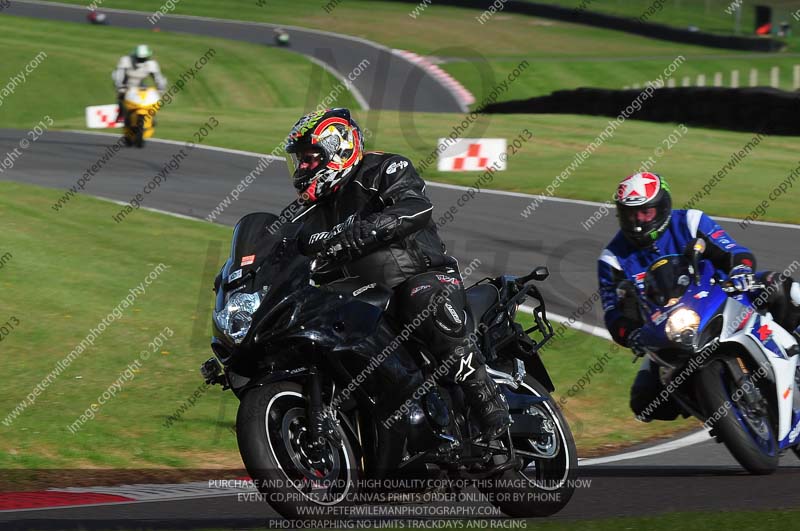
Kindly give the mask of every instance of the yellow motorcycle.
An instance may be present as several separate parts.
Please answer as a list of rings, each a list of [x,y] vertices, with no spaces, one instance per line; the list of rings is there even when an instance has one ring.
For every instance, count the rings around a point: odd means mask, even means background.
[[[159,101],[160,97],[158,90],[152,87],[140,87],[138,88],[130,88],[126,91],[123,102],[125,115],[123,135],[127,146],[134,145],[139,148],[143,148],[145,139],[151,138],[154,134],[155,116],[161,105]]]

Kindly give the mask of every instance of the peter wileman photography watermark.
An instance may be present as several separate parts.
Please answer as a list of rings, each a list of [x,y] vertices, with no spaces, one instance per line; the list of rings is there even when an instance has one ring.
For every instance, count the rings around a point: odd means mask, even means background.
[[[171,173],[178,170],[181,166],[183,162],[197,146],[197,143],[202,143],[211,132],[221,124],[215,117],[211,116],[208,120],[197,129],[193,134],[193,140],[187,143],[175,153],[164,163],[159,171],[143,185],[142,192],[134,195],[120,211],[110,217],[117,223],[121,223],[126,217],[141,207],[146,195],[153,193],[165,183]]]
[[[29,78],[28,76],[34,72],[44,61],[48,57],[46,52],[41,51],[27,63],[24,66],[18,73],[12,76],[5,85],[0,90],[0,108],[4,104],[7,98],[14,94],[17,88],[25,83]]]
[[[155,353],[159,351],[162,347],[175,333],[169,327],[165,327],[162,331],[149,342],[148,347],[144,349],[140,352],[139,357],[129,364],[124,370],[120,372],[116,380],[112,383],[97,397],[96,401],[90,404],[82,414],[73,422],[67,426],[70,433],[75,434],[88,422],[94,419],[99,412],[102,406],[121,393],[124,385],[134,379],[137,373],[142,366],[142,362],[147,360]]]
[[[548,198],[552,198],[561,185],[568,180],[577,169],[599,149],[607,141],[613,137],[617,129],[621,126],[632,116],[641,109],[644,103],[655,96],[656,90],[665,86],[665,80],[670,78],[686,60],[683,55],[679,55],[668,65],[663,70],[661,75],[654,81],[646,84],[647,85],[615,119],[609,122],[605,129],[601,132],[582,150],[576,153],[573,160],[545,189],[545,194],[541,194],[535,197],[533,201],[520,212],[521,216],[526,219],[532,215],[541,204]]]
[[[26,150],[35,142],[44,135],[48,128],[54,124],[54,120],[49,115],[45,115],[38,123],[21,138],[16,146],[5,154],[0,161],[0,175],[7,170],[11,170],[22,157]]]
[[[87,350],[94,345],[96,340],[116,321],[122,318],[125,310],[134,306],[137,300],[146,293],[146,289],[170,266],[160,263],[138,285],[130,289],[126,295],[105,317],[89,330],[87,334],[70,352],[67,356],[57,362],[55,366],[5,418],[2,422],[6,427],[10,427],[13,422],[28,408],[34,405],[39,396]]]

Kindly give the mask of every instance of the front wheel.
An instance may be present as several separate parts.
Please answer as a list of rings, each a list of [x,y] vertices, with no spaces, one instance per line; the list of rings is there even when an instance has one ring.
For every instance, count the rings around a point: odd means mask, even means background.
[[[751,380],[747,378],[741,387],[735,384],[724,361],[717,360],[712,362],[700,372],[696,388],[696,392],[704,413],[708,418],[707,423],[713,427],[719,438],[742,467],[752,474],[763,475],[772,473],[777,469],[779,458],[775,434],[768,413],[768,404]],[[748,399],[748,393],[756,392],[757,400]]]
[[[342,506],[351,505],[357,497],[358,463],[348,438],[341,427],[337,427],[340,445],[328,441],[322,451],[312,452],[308,444],[307,399],[300,384],[285,381],[251,389],[242,399],[237,415],[237,439],[241,456],[248,472],[265,500],[287,519],[330,519],[335,512],[342,516]]]
[[[549,516],[559,511],[567,505],[574,492],[577,473],[577,454],[573,436],[564,416],[546,389],[530,375],[526,375],[520,387],[515,392],[548,398],[547,400],[529,407],[527,414],[541,419],[546,435],[533,439],[513,437],[512,441],[516,450],[537,454],[542,457],[519,456],[523,459],[523,467],[519,470],[509,470],[499,477],[495,487],[483,489],[489,495],[491,502],[509,516],[517,518]]]
[[[145,117],[139,114],[136,125],[134,129],[135,133],[134,143],[137,148],[142,148],[144,145]]]

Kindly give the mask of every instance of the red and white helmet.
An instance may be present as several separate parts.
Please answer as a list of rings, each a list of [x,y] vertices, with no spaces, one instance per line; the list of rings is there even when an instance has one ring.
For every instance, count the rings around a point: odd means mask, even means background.
[[[335,191],[346,176],[355,170],[363,157],[363,141],[360,128],[352,118],[348,109],[338,108],[319,111],[303,116],[293,127],[286,141],[287,163],[296,189],[306,201],[315,201]]]
[[[641,172],[627,177],[619,184],[615,198],[618,218],[621,230],[625,237],[635,245],[642,248],[647,247],[661,236],[669,224],[671,216],[672,206],[669,186],[665,180],[657,174],[646,172]]]

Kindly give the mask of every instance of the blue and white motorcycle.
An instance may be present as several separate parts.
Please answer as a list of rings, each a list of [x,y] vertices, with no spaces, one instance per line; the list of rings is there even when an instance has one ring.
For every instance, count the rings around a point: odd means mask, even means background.
[[[777,468],[780,455],[790,447],[800,456],[800,400],[795,377],[800,349],[793,335],[780,326],[767,311],[759,309],[759,298],[766,288],[763,284],[754,286],[752,292],[740,293],[716,271],[710,261],[701,258],[706,243],[697,239],[691,251],[685,255],[666,255],[653,262],[644,275],[640,308],[645,324],[641,335],[650,359],[659,367],[659,374],[665,389],[660,399],[672,398],[686,413],[703,421],[718,442],[723,442],[739,463],[752,474],[770,474]]]

